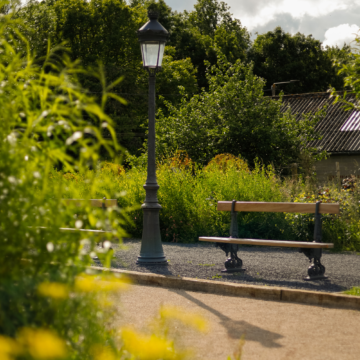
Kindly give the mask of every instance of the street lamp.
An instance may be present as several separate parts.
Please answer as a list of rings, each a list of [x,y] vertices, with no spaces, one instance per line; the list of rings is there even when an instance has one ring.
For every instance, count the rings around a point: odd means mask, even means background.
[[[279,82],[275,83],[271,86],[272,94],[272,96],[276,96],[276,85],[282,84],[286,84],[300,81],[298,80],[292,80],[284,82]]]
[[[141,48],[142,58],[144,68],[149,72],[149,88],[148,111],[149,118],[148,141],[148,155],[147,178],[146,182],[143,186],[146,192],[146,198],[142,205],[143,213],[143,229],[140,255],[137,260],[137,264],[168,264],[164,254],[161,239],[159,219],[159,211],[162,206],[158,203],[157,192],[159,188],[156,177],[155,146],[155,92],[156,72],[161,70],[161,66],[166,42],[169,36],[168,32],[158,21],[158,12],[150,10],[148,12],[149,21],[138,30],[138,36]]]

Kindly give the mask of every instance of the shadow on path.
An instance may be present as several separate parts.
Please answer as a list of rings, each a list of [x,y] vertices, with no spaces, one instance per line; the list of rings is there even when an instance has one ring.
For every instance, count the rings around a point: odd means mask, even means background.
[[[245,341],[255,341],[261,343],[263,347],[274,348],[278,348],[283,346],[276,341],[284,337],[282,335],[266,330],[242,320],[233,320],[225,315],[219,311],[207,305],[186,292],[181,290],[167,289],[170,291],[182,296],[193,303],[218,317],[221,325],[225,328],[229,337],[236,340],[240,339],[243,334],[245,334]],[[226,303],[224,303],[224,307],[226,307]]]

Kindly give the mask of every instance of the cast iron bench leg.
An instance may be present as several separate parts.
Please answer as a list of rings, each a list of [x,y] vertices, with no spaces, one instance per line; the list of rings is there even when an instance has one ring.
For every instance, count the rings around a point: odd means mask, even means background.
[[[311,264],[308,268],[308,277],[305,277],[304,280],[316,280],[325,279],[328,277],[324,276],[325,272],[325,266],[321,264],[320,260],[322,255],[322,249],[300,249],[300,252],[303,252],[305,256],[309,258]]]
[[[215,243],[215,247],[220,247],[226,254],[227,257],[230,252],[230,257],[224,262],[225,268],[222,272],[237,272],[246,271],[242,267],[243,263],[241,259],[238,257],[237,253],[239,249],[239,245],[235,244],[231,244]],[[235,206],[236,200],[233,200],[232,203],[231,219],[230,234],[230,238],[238,238],[238,230],[237,213],[235,210]]]
[[[303,248],[299,251],[305,253],[305,256],[309,258],[311,264],[308,268],[308,277],[305,277],[304,280],[315,280],[326,279],[325,272],[325,266],[321,264],[322,248],[308,249]],[[321,215],[319,212],[319,206],[321,201],[316,202],[315,220],[314,237],[314,242],[321,243],[322,239],[322,224]]]

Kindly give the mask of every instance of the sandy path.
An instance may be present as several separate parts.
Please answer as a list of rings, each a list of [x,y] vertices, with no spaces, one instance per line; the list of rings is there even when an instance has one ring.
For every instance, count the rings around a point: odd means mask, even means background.
[[[118,301],[121,316],[115,319],[116,325],[120,326],[125,323],[131,324],[137,328],[143,330],[147,328],[150,321],[156,315],[159,308],[162,304],[167,304],[179,306],[188,311],[201,313],[208,321],[210,326],[208,333],[198,333],[191,329],[180,327],[172,330],[179,335],[180,342],[195,349],[195,354],[193,358],[211,360],[222,359],[226,360],[228,355],[232,355],[238,344],[241,336],[245,333],[245,342],[242,360],[254,359],[275,360],[286,359],[327,360],[360,359],[360,311],[336,309],[279,302],[266,301],[168,289],[156,287],[132,285],[131,290],[120,295]]]

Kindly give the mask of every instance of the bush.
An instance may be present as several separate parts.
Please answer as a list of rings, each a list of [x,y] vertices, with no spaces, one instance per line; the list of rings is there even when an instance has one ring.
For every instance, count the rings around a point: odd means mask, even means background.
[[[160,187],[158,197],[162,208],[160,212],[160,226],[163,241],[180,242],[196,242],[199,236],[229,236],[230,213],[216,211],[216,202],[220,200],[257,201],[275,201],[315,202],[319,200],[330,202],[341,202],[341,215],[323,215],[323,242],[334,242],[337,250],[360,250],[360,193],[356,184],[349,190],[339,190],[332,184],[323,188],[317,188],[311,179],[297,181],[282,179],[276,175],[271,167],[264,167],[258,164],[250,171],[245,161],[228,154],[218,155],[203,168],[195,163],[183,152],[177,152],[174,156],[158,164],[157,176]],[[81,175],[77,174],[75,179],[71,180],[70,175],[55,171],[56,181],[65,181],[67,188],[66,196],[70,198],[101,197],[107,194],[123,194],[118,199],[119,204],[130,209],[129,216],[133,222],[124,226],[130,236],[140,238],[142,234],[143,219],[140,207],[145,197],[145,192],[142,187],[146,179],[146,167],[139,165],[118,174],[108,172],[101,163],[97,169]],[[314,214],[299,214],[242,212],[238,213],[240,237],[269,239],[313,241]],[[91,190],[91,185],[95,180],[98,185],[95,192]],[[90,182],[86,179],[94,179]]]
[[[314,191],[309,191],[304,189],[294,197],[294,202],[313,203],[317,201],[321,201],[325,203],[340,203],[340,216],[331,214],[322,214],[323,224],[323,242],[335,243],[335,250],[346,250],[355,251],[360,249],[360,190],[356,182],[353,188],[346,190],[342,189],[340,190],[333,184],[319,188]],[[286,217],[294,231],[297,237],[304,239],[306,241],[312,241],[314,229],[314,216],[311,214],[287,214]]]
[[[216,204],[217,200],[270,201],[282,201],[284,196],[281,190],[281,182],[274,174],[271,167],[265,168],[258,165],[250,172],[245,162],[238,158],[227,155],[217,157],[204,168],[197,165],[184,153],[179,153],[158,165],[157,177],[160,188],[158,194],[159,201],[162,207],[160,214],[160,226],[163,240],[177,242],[195,242],[199,236],[223,236],[228,235],[230,220],[230,213],[216,211]],[[134,225],[125,227],[130,235],[136,237],[141,237],[142,225],[142,211],[140,207],[145,197],[145,192],[142,187],[146,179],[146,169],[142,167],[134,167],[116,176],[103,170],[103,166],[99,165],[97,170],[88,171],[87,175],[80,175],[70,180],[68,175],[61,172],[54,172],[54,181],[64,181],[68,190],[66,194],[68,198],[102,197],[106,194],[114,194],[122,192],[124,196],[117,198],[120,206],[133,209],[128,213]],[[240,231],[241,236],[253,236],[263,238],[273,238],[286,239],[291,233],[285,223],[285,214],[267,213],[239,213]],[[94,192],[91,185],[95,180],[99,184]],[[88,178],[95,179],[90,182]]]

